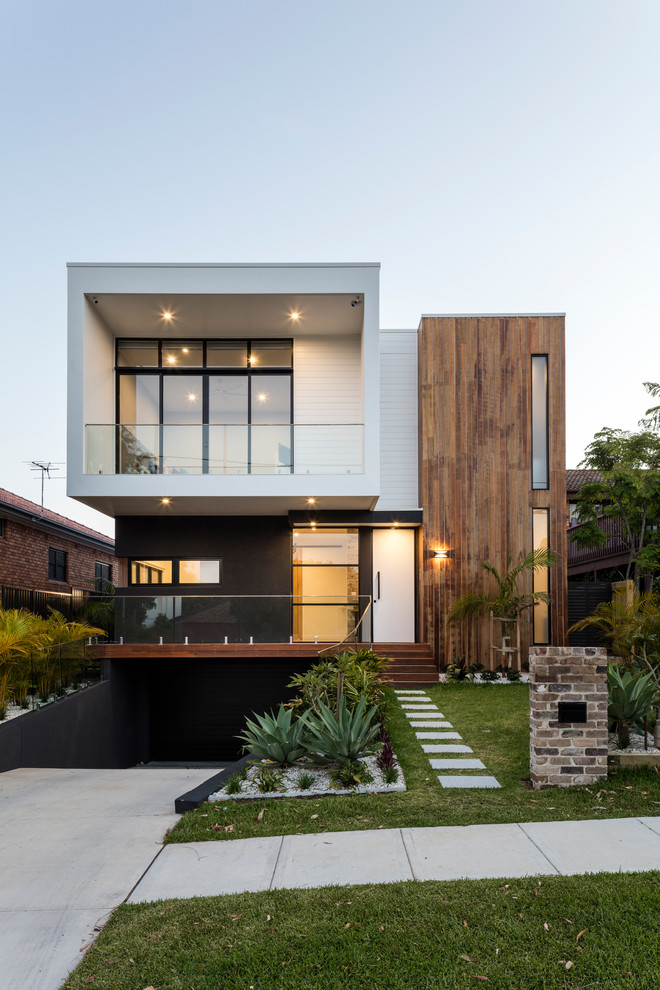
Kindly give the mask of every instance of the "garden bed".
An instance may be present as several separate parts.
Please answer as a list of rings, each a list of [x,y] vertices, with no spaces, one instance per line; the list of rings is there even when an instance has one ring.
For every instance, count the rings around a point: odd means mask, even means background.
[[[255,765],[246,769],[244,779],[240,781],[241,789],[235,793],[227,793],[226,786],[208,796],[208,802],[219,802],[233,800],[259,800],[283,798],[299,798],[339,795],[400,792],[406,790],[405,780],[399,766],[397,766],[398,776],[396,783],[388,783],[378,765],[376,755],[361,760],[372,779],[348,788],[332,782],[333,768],[316,768],[300,764],[282,769]],[[279,778],[276,790],[263,790],[258,781],[259,774],[263,769]],[[308,787],[300,787],[300,778],[306,775],[312,779]]]
[[[608,748],[608,765],[630,768],[639,767],[660,767],[660,749],[653,745],[653,736],[649,733],[648,748],[644,747],[644,735],[632,732],[630,736],[630,744],[624,749],[618,748],[618,741],[616,733],[610,733]]]

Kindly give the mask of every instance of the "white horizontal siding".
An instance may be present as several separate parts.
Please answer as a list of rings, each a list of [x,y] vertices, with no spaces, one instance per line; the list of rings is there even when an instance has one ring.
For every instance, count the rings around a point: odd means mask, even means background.
[[[361,425],[354,425],[349,429],[347,424],[362,424],[361,340],[359,336],[323,336],[310,338],[296,338],[294,342],[294,421],[296,425],[295,448],[295,473],[326,474],[363,473],[363,430]],[[312,426],[325,428],[313,430]]]
[[[380,444],[381,466],[381,493],[377,506],[378,510],[409,510],[418,508],[418,414],[417,391],[417,331],[380,331]]]

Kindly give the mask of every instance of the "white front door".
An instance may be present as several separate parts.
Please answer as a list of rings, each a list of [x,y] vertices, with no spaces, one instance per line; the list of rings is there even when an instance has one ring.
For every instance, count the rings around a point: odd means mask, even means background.
[[[415,529],[374,529],[373,534],[373,584],[374,642],[415,642]]]

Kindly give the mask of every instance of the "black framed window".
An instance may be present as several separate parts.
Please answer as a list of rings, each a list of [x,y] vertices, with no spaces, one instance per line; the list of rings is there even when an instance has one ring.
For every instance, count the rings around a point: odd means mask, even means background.
[[[95,562],[94,579],[95,586],[97,589],[102,588],[104,583],[110,583],[112,578],[111,567],[110,563]]]
[[[49,548],[48,557],[48,574],[49,580],[64,582],[66,581],[66,567],[67,555],[65,551],[60,550],[53,548]]]
[[[193,585],[222,584],[222,559],[216,558],[187,558],[145,559],[133,559],[129,561],[129,583],[134,586],[155,585]]]
[[[0,518],[0,538],[4,538],[6,533],[6,521],[4,518]]]
[[[118,340],[116,357],[117,459],[120,473],[198,474],[287,473],[293,472],[293,349],[292,340],[209,340],[183,341],[161,340]]]
[[[548,354],[543,354],[531,355],[531,419],[532,441],[532,489],[549,489],[549,439],[548,416]]]
[[[546,645],[550,643],[550,607],[548,603],[540,601],[533,606],[533,641],[535,645]],[[541,549],[547,550],[549,546],[549,508],[534,508],[532,512],[533,532],[533,550]],[[549,568],[538,568],[533,575],[533,591],[549,593],[549,583],[550,573]]]

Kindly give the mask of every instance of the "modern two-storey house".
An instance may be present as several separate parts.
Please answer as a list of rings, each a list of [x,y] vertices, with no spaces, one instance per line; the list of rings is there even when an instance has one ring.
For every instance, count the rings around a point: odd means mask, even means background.
[[[74,264],[69,266],[69,333],[68,494],[114,517],[119,568],[114,645],[105,648],[117,709],[135,759],[213,758],[233,753],[244,715],[280,701],[291,673],[315,661],[321,649],[345,642],[375,642],[398,660],[394,675],[408,682],[434,677],[452,652],[492,663],[488,622],[448,628],[445,614],[454,597],[482,582],[481,559],[505,566],[506,558],[548,544],[563,554],[565,545],[563,315],[423,316],[417,330],[387,331],[379,327],[379,266],[374,264],[298,265],[172,265]],[[565,631],[565,568],[556,568],[533,579],[552,593],[552,606],[538,606],[522,636],[522,657],[530,643],[563,642]]]

